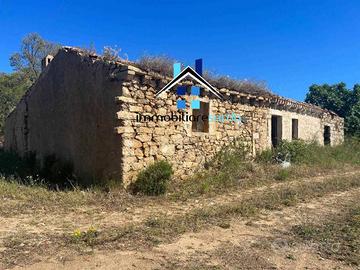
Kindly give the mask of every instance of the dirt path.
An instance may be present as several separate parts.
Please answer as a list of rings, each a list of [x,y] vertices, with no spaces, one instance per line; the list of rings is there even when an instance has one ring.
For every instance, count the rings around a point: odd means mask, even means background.
[[[0,246],[1,244],[1,239],[10,233],[18,231],[25,231],[29,233],[38,233],[45,232],[58,233],[71,232],[77,229],[85,230],[92,226],[101,229],[117,226],[123,226],[127,224],[134,224],[142,222],[150,217],[159,216],[165,216],[169,217],[177,215],[183,215],[190,211],[208,206],[224,204],[234,202],[253,194],[271,188],[279,188],[286,185],[295,185],[302,182],[319,182],[332,177],[342,177],[360,174],[359,170],[340,173],[335,173],[308,178],[302,178],[294,180],[269,184],[265,184],[259,187],[233,191],[211,197],[190,198],[185,201],[176,201],[160,199],[154,199],[138,200],[134,203],[129,203],[125,202],[121,207],[114,210],[106,209],[102,207],[86,206],[68,211],[61,209],[51,212],[38,210],[20,215],[5,217],[0,216]]]
[[[173,243],[163,244],[146,251],[96,251],[93,255],[73,256],[66,258],[51,258],[46,262],[42,262],[31,265],[26,269],[156,269],[295,269],[356,269],[338,262],[323,258],[310,246],[299,244],[294,245],[287,239],[288,231],[292,226],[308,220],[320,221],[340,211],[348,205],[360,199],[360,189],[355,189],[350,191],[330,194],[327,196],[278,211],[264,212],[261,217],[254,220],[242,219],[233,219],[230,224],[230,228],[226,229],[218,227],[212,227],[206,230],[195,233],[186,233]]]

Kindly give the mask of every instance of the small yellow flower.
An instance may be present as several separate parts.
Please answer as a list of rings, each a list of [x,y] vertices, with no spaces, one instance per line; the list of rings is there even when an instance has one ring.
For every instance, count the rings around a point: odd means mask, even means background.
[[[88,233],[93,233],[97,232],[96,228],[92,226],[90,226],[88,230]]]
[[[81,230],[80,229],[76,229],[73,233],[73,236],[76,238],[80,238],[82,233],[81,234]]]

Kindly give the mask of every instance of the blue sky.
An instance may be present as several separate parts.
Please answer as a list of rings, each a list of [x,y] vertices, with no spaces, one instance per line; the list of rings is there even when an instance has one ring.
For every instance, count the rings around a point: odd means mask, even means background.
[[[91,0],[83,1],[57,0],[34,1],[0,0],[0,71],[10,72],[9,56],[19,49],[21,38],[30,32],[37,32],[46,39],[66,45],[79,46],[87,46],[93,42],[100,53],[104,45],[119,46],[133,61],[144,54],[165,54],[187,63],[192,63],[195,58],[203,57],[205,68],[218,73],[241,79],[245,78],[265,81],[273,92],[295,99],[303,100],[309,86],[314,83],[333,83],[344,81],[349,87],[360,80],[360,1],[349,0],[345,1],[323,0],[261,1],[254,0],[244,1],[165,1],[161,0],[145,1],[95,1]]]

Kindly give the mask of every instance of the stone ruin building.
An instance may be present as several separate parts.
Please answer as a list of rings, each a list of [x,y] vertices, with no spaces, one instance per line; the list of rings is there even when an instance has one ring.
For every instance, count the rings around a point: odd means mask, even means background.
[[[133,181],[140,170],[157,160],[166,159],[172,164],[176,175],[182,179],[189,175],[223,146],[235,139],[239,140],[248,147],[252,155],[276,145],[280,140],[302,139],[307,141],[314,140],[321,144],[337,145],[343,141],[343,120],[334,113],[312,105],[287,99],[267,92],[249,93],[218,87],[217,91],[222,94],[222,99],[203,87],[199,97],[201,109],[191,109],[190,104],[193,98],[188,90],[183,97],[179,97],[175,90],[163,92],[159,97],[154,95],[173,79],[159,72],[142,68],[134,63],[126,61],[107,61],[103,58],[72,47],[63,47],[55,57],[50,56],[43,60],[43,70],[39,78],[23,97],[16,107],[7,118],[5,130],[5,150],[17,151],[22,157],[28,153],[34,153],[39,161],[52,154],[73,164],[75,173],[85,181],[106,181],[110,179],[122,181],[125,186]],[[172,115],[195,116],[200,114],[206,116],[241,115],[242,121],[211,121],[205,117],[197,121],[186,119],[175,121],[169,119]],[[179,99],[186,100],[186,109],[179,111],[176,105]],[[194,81],[189,80],[181,83],[189,88]]]

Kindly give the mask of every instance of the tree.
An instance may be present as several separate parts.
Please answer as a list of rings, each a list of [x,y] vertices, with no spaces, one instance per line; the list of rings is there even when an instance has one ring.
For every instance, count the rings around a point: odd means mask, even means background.
[[[352,135],[360,135],[360,84],[355,84],[352,90],[346,88],[346,84],[341,82],[337,84],[331,85],[326,84],[320,85],[315,84],[309,87],[309,91],[306,96],[305,102],[313,104],[332,111],[336,113],[341,117],[345,118],[345,130],[347,134]]]
[[[346,84],[341,82],[337,84],[331,85],[326,84],[322,85],[317,85],[315,84],[310,87],[305,99],[305,102],[313,104],[333,111],[339,115],[339,116],[344,117],[348,114],[349,110],[348,102],[349,102],[352,96],[352,92],[346,88]]]
[[[359,84],[355,84],[353,88],[352,96],[350,101],[352,105],[352,106],[360,102],[360,86]]]
[[[346,127],[347,133],[353,135],[360,136],[360,102],[358,102],[352,107],[350,113],[349,112],[349,116],[346,117]]]
[[[0,74],[0,137],[4,131],[4,125],[6,117],[15,107],[17,103],[28,88],[31,82],[26,78],[19,72],[17,72],[10,74]]]
[[[47,54],[55,55],[59,49],[60,45],[46,41],[39,34],[35,33],[29,33],[22,41],[21,48],[20,52],[13,54],[10,58],[10,65],[17,71],[21,73],[32,82],[36,80],[41,72],[41,61]]]

